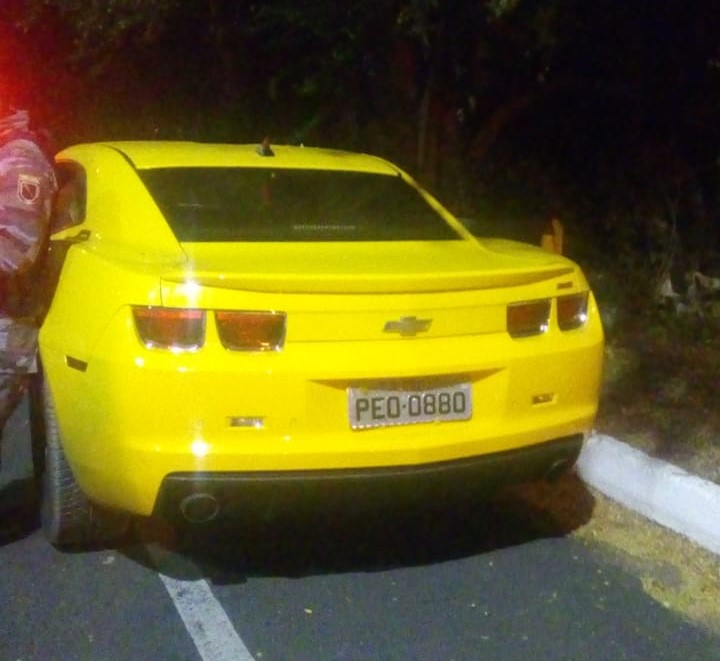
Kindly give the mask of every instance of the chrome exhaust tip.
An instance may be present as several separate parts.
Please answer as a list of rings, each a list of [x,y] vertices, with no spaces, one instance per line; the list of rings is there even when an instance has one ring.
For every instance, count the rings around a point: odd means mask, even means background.
[[[214,496],[208,493],[194,493],[182,499],[179,505],[180,513],[187,522],[195,524],[206,523],[215,519],[218,515],[220,511],[220,504]]]
[[[572,468],[574,461],[567,459],[561,459],[552,463],[545,473],[544,478],[544,482],[551,483],[555,482]]]

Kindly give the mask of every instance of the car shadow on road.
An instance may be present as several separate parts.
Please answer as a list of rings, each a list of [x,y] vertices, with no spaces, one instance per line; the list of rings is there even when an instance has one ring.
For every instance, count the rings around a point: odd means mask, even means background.
[[[212,583],[221,585],[240,583],[252,576],[276,576],[295,577],[331,573],[380,571],[394,568],[431,564],[471,556],[552,537],[565,536],[586,523],[592,515],[595,500],[582,482],[572,473],[551,484],[542,483],[515,487],[493,497],[448,496],[431,500],[382,499],[361,505],[330,497],[323,503],[295,503],[276,508],[271,512],[234,516],[203,526],[174,528],[154,521],[141,522],[135,529],[135,543],[124,549],[125,553],[138,562],[152,564],[145,550],[149,544],[159,545],[165,552],[191,560]],[[165,563],[160,570],[182,580],[185,563]]]
[[[39,517],[35,482],[32,478],[24,479],[13,480],[0,488],[0,547],[5,546],[29,536],[39,528]]]

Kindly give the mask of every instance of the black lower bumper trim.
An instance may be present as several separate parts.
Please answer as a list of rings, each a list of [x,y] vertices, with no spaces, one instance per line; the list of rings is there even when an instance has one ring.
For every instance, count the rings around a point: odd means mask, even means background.
[[[252,511],[272,503],[309,501],[330,502],[342,496],[367,502],[378,496],[386,500],[391,496],[431,497],[440,494],[491,493],[507,485],[550,478],[570,468],[576,461],[582,446],[583,436],[578,434],[515,450],[444,462],[407,466],[329,470],[258,472],[198,472],[170,474],[163,480],[153,514],[172,520],[180,518],[180,504],[189,497],[200,494],[216,499],[222,510],[233,509]]]

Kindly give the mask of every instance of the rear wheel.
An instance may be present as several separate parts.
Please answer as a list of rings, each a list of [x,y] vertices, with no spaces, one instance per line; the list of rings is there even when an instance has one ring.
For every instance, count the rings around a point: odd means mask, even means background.
[[[41,481],[42,488],[41,503],[41,523],[44,534],[50,543],[57,546],[80,545],[89,545],[120,536],[126,532],[128,525],[128,517],[103,511],[92,504],[77,483],[68,462],[64,451],[53,400],[48,387],[44,383],[42,390],[43,417],[45,442]]]

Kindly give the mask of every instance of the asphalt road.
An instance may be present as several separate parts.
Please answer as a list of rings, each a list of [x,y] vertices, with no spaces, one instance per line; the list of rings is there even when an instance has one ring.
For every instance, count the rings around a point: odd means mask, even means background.
[[[720,639],[690,624],[646,595],[638,577],[608,561],[600,547],[584,544],[542,514],[510,498],[490,503],[445,503],[433,508],[347,508],[347,504],[329,500],[327,507],[277,512],[223,523],[210,530],[178,532],[150,522],[138,523],[132,536],[116,547],[62,553],[46,543],[39,532],[29,473],[29,452],[24,448],[28,430],[20,410],[6,429],[0,485],[0,661],[131,660],[349,661],[618,660],[717,661],[720,657]],[[592,517],[592,496],[581,493],[585,517]]]

